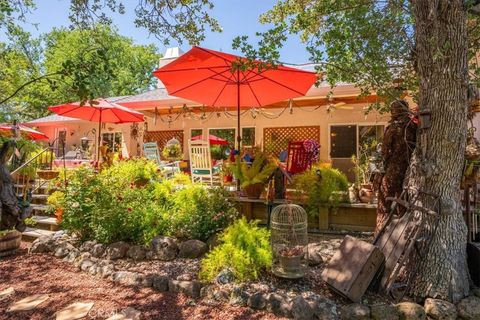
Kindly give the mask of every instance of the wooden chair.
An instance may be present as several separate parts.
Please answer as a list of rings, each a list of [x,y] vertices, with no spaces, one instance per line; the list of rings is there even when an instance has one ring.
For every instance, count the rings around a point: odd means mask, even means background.
[[[289,175],[293,175],[301,173],[311,168],[312,162],[311,155],[307,151],[304,146],[304,141],[291,141],[288,145],[288,151],[286,163],[286,170]]]
[[[210,149],[210,145],[208,141],[198,140],[189,140],[189,144],[190,166],[192,182],[209,183],[211,186],[215,183],[220,183],[219,166],[212,166],[212,162]]]

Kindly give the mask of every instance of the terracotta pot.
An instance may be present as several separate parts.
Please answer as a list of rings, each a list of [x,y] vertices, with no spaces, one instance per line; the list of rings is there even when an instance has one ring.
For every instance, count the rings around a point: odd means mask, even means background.
[[[264,183],[255,183],[257,184],[250,185],[244,188],[244,190],[246,194],[249,199],[259,199],[263,191],[264,191],[265,185]]]
[[[374,192],[371,184],[363,184],[362,183],[361,188],[359,191],[359,198],[362,203],[371,203],[374,195]]]
[[[42,179],[47,180],[51,180],[57,178],[59,174],[59,171],[47,170],[37,170],[37,175]]]
[[[22,234],[19,232],[15,230],[6,233],[1,236],[0,237],[0,257],[10,255],[15,253],[20,246]]]

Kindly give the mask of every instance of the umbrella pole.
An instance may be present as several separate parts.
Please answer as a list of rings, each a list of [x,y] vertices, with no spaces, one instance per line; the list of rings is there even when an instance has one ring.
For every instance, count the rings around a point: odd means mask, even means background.
[[[102,110],[100,110],[99,123],[98,137],[97,146],[97,159],[96,163],[97,169],[99,166],[100,150],[101,138],[101,134],[102,116]]]
[[[238,154],[237,156],[241,157],[241,153],[240,151],[242,138],[241,137],[240,112],[240,71],[241,70],[237,69],[237,146]],[[241,180],[237,179],[236,188],[238,192],[240,189],[240,181]]]

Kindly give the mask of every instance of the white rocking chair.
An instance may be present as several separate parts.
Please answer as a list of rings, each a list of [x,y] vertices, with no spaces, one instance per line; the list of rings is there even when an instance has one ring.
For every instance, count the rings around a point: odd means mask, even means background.
[[[192,182],[208,183],[211,187],[214,183],[216,184],[220,184],[220,166],[217,164],[216,166],[212,166],[212,162],[209,142],[201,140],[189,140],[190,169],[191,173]]]

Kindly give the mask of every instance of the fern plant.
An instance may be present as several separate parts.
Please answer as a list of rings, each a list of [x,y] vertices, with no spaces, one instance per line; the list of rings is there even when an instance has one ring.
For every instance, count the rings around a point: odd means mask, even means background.
[[[237,156],[235,163],[230,165],[229,169],[235,178],[239,180],[242,188],[258,183],[266,183],[268,179],[272,174],[278,165],[277,161],[273,158],[268,156],[263,152],[258,149],[255,152],[255,159],[251,165],[241,161],[241,157]]]
[[[223,231],[218,239],[223,243],[210,252],[202,262],[200,274],[200,278],[206,281],[211,282],[223,269],[230,269],[234,274],[236,281],[240,282],[257,279],[261,270],[271,267],[272,261],[272,254],[270,244],[270,235],[269,230],[258,227],[257,222],[253,221],[249,222],[243,217]]]

